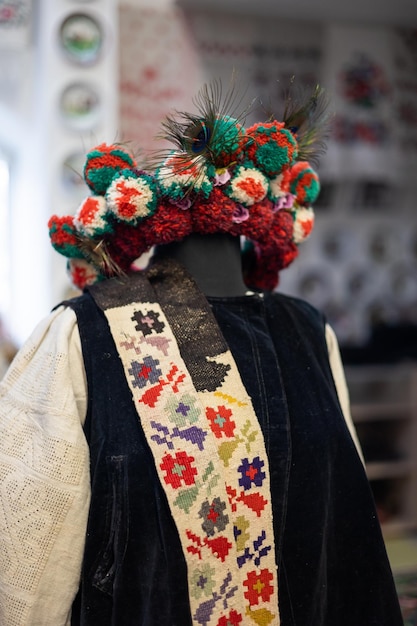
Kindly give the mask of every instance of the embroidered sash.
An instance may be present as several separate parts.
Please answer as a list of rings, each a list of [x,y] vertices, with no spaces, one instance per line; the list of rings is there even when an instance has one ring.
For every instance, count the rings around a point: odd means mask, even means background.
[[[187,565],[190,606],[193,624],[200,626],[279,625],[277,575],[273,529],[268,460],[261,430],[250,399],[243,385],[237,367],[205,298],[182,267],[172,261],[165,260],[126,279],[112,279],[91,287],[90,292],[105,314],[126,375],[141,424],[154,457],[156,469],[177,526]]]

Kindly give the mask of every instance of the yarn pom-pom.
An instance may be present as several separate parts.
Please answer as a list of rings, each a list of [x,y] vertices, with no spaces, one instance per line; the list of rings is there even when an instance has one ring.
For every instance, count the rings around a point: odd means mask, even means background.
[[[257,123],[247,129],[246,134],[250,139],[244,155],[257,166],[264,174],[270,178],[276,177],[285,169],[291,166],[297,157],[297,142],[293,134],[280,122],[275,121],[268,123]]]
[[[198,198],[193,204],[189,211],[192,223],[193,232],[208,234],[218,232],[227,232],[232,229],[235,223],[235,217],[239,208],[234,201],[224,194],[219,187],[215,187],[207,200]],[[247,209],[244,210],[248,213]]]
[[[49,234],[52,245],[57,252],[67,257],[80,257],[79,244],[77,237],[77,232],[74,224],[74,220],[73,216],[67,216],[61,217],[54,215],[48,221]]]
[[[233,118],[228,116],[218,117],[214,124],[214,130],[210,147],[210,152],[212,156],[212,160],[217,168],[223,168],[228,166],[237,160],[242,148],[244,135],[244,131],[241,125]]]
[[[297,245],[307,239],[311,233],[313,229],[314,225],[314,210],[310,207],[299,207],[294,211],[292,212],[294,220],[293,231],[293,241]]]
[[[135,225],[144,218],[148,217],[154,213],[157,207],[157,187],[153,178],[147,174],[143,173],[135,173],[127,169],[120,172],[120,175],[113,179],[106,193],[106,197],[108,208],[118,220]]]
[[[108,254],[114,263],[119,269],[121,273],[127,273],[130,269],[133,262],[151,247],[147,243],[144,230],[144,226],[148,221],[154,219],[150,216],[149,220],[145,220],[141,222],[140,226],[134,228],[130,223],[119,221],[114,221],[114,233],[106,238],[106,249]],[[116,272],[108,272],[113,274]]]
[[[289,265],[298,255],[298,249],[293,240],[293,215],[287,211],[278,211],[274,214],[267,233],[262,240],[246,242],[243,251],[243,265],[245,282],[249,288],[259,289],[269,291],[274,289],[278,284],[280,271]]]
[[[228,185],[225,189],[225,193],[238,203],[244,206],[249,207],[258,202],[262,201],[267,196],[269,185],[267,179],[258,169],[240,166],[236,169]]]
[[[80,206],[74,218],[74,224],[78,231],[83,235],[94,237],[113,231],[111,225],[106,219],[107,209],[107,204],[105,198],[102,196],[90,196],[85,199]]]
[[[242,253],[242,264],[244,281],[249,289],[264,291],[273,291],[277,286],[279,282],[279,273],[280,265],[279,256],[274,254],[265,254],[260,247],[252,242],[245,242]]]
[[[263,201],[255,204],[250,208],[248,219],[238,224],[240,230],[237,230],[237,234],[241,234],[250,240],[263,240],[268,237],[269,230],[274,219],[274,206],[272,202],[265,198]]]
[[[173,203],[181,203],[189,192],[197,193],[201,192],[204,198],[208,197],[213,187],[213,182],[215,175],[215,168],[209,164],[200,165],[191,159],[187,158],[183,153],[177,153],[173,152],[156,171],[156,178],[164,195],[168,196]]]
[[[120,146],[115,144],[109,145],[102,143],[87,154],[84,170],[84,178],[87,184],[94,194],[99,195],[104,195],[111,182],[117,173],[126,168],[134,168],[136,164],[130,154]]]
[[[290,169],[285,169],[282,173],[270,180],[269,185],[269,193],[268,195],[271,200],[276,203],[277,202],[288,195],[290,191]]]
[[[156,245],[162,245],[181,240],[193,231],[191,214],[191,210],[184,210],[167,201],[159,203],[157,212],[147,220],[144,220],[139,229],[142,233],[142,235],[147,243],[147,250]]]
[[[300,161],[291,168],[291,176],[290,189],[291,193],[295,195],[299,204],[307,205],[315,202],[320,191],[319,177],[312,167],[305,161]]]
[[[79,289],[82,290],[86,287],[91,285],[103,279],[103,278],[95,268],[83,259],[77,258],[69,259],[68,266],[68,271],[70,275],[72,283]]]

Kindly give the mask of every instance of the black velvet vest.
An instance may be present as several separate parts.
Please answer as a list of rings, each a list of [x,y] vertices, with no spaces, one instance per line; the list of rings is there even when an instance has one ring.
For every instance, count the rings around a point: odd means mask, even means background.
[[[209,299],[213,312],[236,362],[246,388],[252,399],[264,436],[270,464],[272,500],[279,576],[279,601],[282,626],[401,626],[402,621],[391,573],[366,476],[341,412],[329,364],[322,316],[305,302],[278,294]],[[88,410],[85,431],[90,448],[92,496],[80,590],[73,605],[72,626],[190,626],[186,566],[175,524],[158,478],[104,314],[88,292],[69,303],[77,315],[88,384]]]

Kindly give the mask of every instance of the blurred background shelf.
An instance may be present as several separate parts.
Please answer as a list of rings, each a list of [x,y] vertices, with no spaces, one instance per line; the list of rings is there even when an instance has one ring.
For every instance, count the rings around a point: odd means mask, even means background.
[[[388,537],[394,537],[402,533],[417,531],[417,365],[413,362],[406,361],[398,363],[379,365],[350,365],[345,369],[350,393],[352,415],[363,451],[367,473],[374,496],[384,535]]]

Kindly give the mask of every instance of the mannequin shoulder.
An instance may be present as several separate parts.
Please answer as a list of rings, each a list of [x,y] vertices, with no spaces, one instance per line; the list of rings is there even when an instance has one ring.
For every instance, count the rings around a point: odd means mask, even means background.
[[[326,325],[326,319],[324,314],[314,306],[307,301],[297,297],[278,292],[271,292],[264,295],[265,305],[271,315],[284,315],[296,318],[302,323],[309,325],[318,326],[323,332]]]

